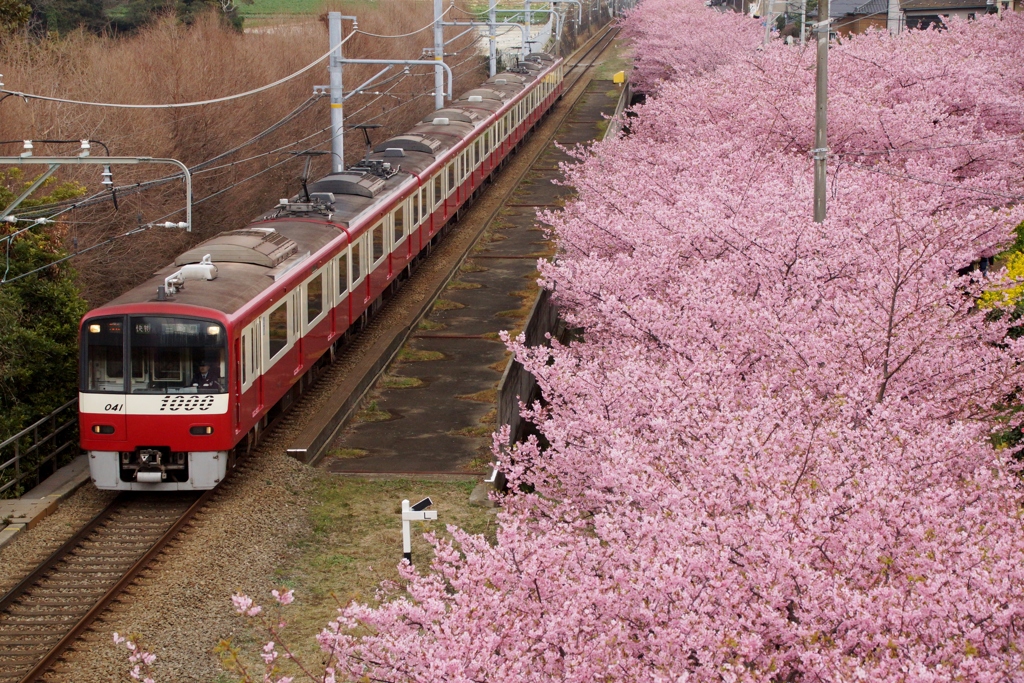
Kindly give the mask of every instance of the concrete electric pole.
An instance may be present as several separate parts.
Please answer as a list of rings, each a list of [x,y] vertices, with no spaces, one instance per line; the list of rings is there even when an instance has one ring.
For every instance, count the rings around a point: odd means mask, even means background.
[[[814,162],[814,221],[820,223],[824,221],[826,216],[826,195],[828,146],[827,145],[827,100],[829,35],[830,29],[829,0],[819,0],[818,13],[818,21],[816,24],[817,46],[816,97],[815,128],[815,147],[812,151]]]

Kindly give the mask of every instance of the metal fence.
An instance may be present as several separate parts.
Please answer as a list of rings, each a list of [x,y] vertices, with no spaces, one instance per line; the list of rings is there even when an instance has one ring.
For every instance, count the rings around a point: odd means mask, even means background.
[[[0,498],[16,498],[54,472],[78,453],[77,397],[63,405],[48,415],[15,435],[0,443]]]

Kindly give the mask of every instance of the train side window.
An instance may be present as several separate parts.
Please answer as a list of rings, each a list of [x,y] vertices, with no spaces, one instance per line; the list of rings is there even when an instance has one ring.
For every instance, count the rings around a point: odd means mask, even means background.
[[[348,291],[349,278],[348,267],[348,255],[347,251],[339,255],[336,261],[337,282],[338,304],[345,297]]]
[[[261,332],[263,324],[261,320],[257,320],[253,326],[253,340],[252,367],[252,373],[254,378],[261,373],[261,362],[262,336]]]
[[[363,275],[362,268],[362,238],[353,243],[350,250],[351,269],[350,290],[354,290],[357,285],[362,279]]]
[[[384,226],[383,222],[379,222],[371,229],[372,260],[374,265],[385,255],[384,232]]]
[[[420,202],[421,190],[417,190],[412,196],[411,203],[411,225],[414,226],[418,225],[420,220]]]
[[[490,152],[490,130],[484,132],[483,137],[483,150],[485,154]]]
[[[281,301],[268,315],[267,320],[268,354],[269,359],[275,358],[285,350],[289,342],[289,312],[288,300]]]
[[[433,195],[435,208],[440,205],[444,198],[442,174],[438,173],[434,178],[433,187]]]
[[[397,207],[393,213],[393,233],[394,243],[397,244],[401,242],[405,236],[405,208],[404,203]]]
[[[325,272],[322,270],[306,283],[305,288],[306,317],[305,321],[308,326],[315,321],[325,310],[325,288],[324,278]]]
[[[242,331],[240,347],[241,349],[241,378],[243,387],[247,385],[248,372],[247,374],[248,364],[248,359],[249,355],[248,350],[249,340],[248,335],[248,331]]]
[[[456,173],[455,162],[451,162],[447,167],[447,175],[448,185],[447,190],[449,194],[455,190],[456,186]]]

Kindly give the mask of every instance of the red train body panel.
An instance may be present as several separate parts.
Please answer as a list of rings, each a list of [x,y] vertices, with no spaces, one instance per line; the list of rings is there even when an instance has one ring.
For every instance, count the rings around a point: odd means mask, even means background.
[[[80,434],[82,448],[89,452],[92,478],[98,488],[130,490],[210,489],[223,479],[237,450],[255,443],[272,410],[285,407],[301,387],[301,380],[347,332],[363,324],[387,290],[430,245],[562,93],[562,61],[533,54],[516,73],[499,74],[406,133],[377,145],[362,165],[308,184],[308,192],[272,210],[241,230],[227,231],[185,253],[151,280],[84,316],[81,326]]]

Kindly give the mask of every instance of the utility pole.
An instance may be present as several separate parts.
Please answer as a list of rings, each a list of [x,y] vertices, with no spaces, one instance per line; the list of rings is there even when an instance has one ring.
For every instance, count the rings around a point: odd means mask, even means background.
[[[901,12],[899,0],[888,0],[887,13],[887,29],[890,34],[895,36],[900,33],[901,27]]]
[[[772,8],[772,0],[762,0],[762,15],[765,27],[763,39],[763,45],[769,45],[771,38]]]
[[[806,43],[806,20],[807,0],[802,0],[801,7],[801,24],[800,43],[803,47]]]
[[[818,13],[818,21],[816,24],[817,46],[816,97],[815,126],[815,147],[812,151],[814,162],[814,221],[818,223],[825,222],[826,212],[827,158],[828,154],[827,137],[827,102],[829,37],[830,27],[829,0],[819,0]]]
[[[439,110],[444,107],[443,70],[441,64],[444,58],[444,30],[442,22],[443,16],[443,0],[434,0],[434,57],[436,62],[434,78],[435,109]]]
[[[345,17],[339,12],[328,12],[329,46],[331,51],[328,64],[330,79],[330,96],[332,139],[332,172],[339,173],[345,170],[344,148],[343,109],[343,64],[341,51],[342,37],[342,20],[346,18],[355,21],[355,17]]]
[[[492,78],[497,73],[496,60],[496,20],[497,22],[496,9],[498,0],[493,0],[488,9],[489,13],[488,17],[489,21],[489,74]]]
[[[524,0],[524,14],[528,37],[527,44],[524,56],[532,53],[532,16],[530,0]]]

